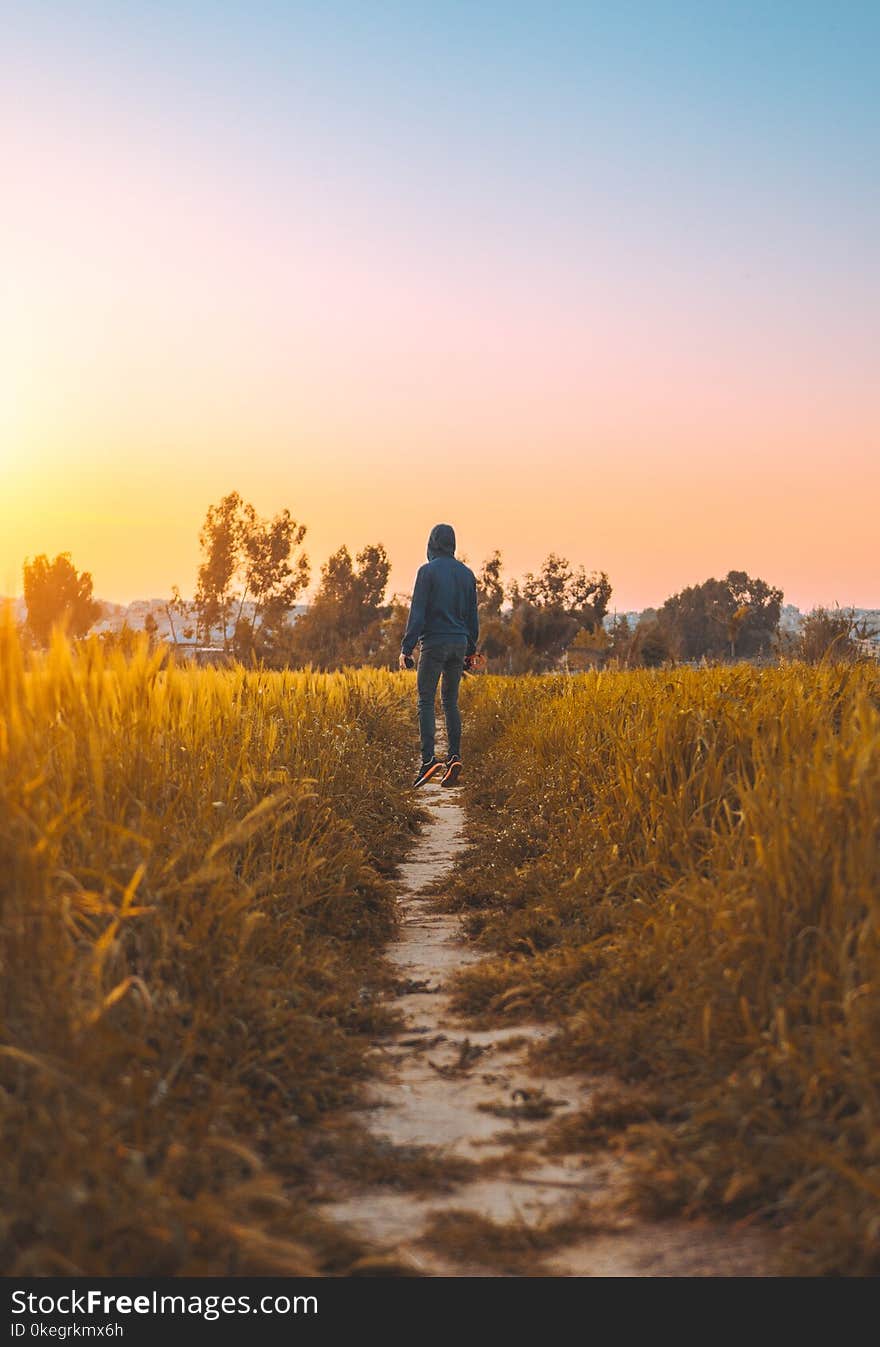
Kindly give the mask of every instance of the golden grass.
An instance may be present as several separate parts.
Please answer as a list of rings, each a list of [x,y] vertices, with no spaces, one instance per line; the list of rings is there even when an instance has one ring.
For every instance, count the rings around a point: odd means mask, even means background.
[[[176,668],[143,643],[128,660],[90,643],[75,650],[59,639],[46,656],[26,657],[8,623],[0,638],[0,1266],[6,1273],[292,1273],[343,1268],[357,1252],[313,1217],[307,1207],[323,1118],[350,1099],[365,1071],[363,1049],[385,1014],[374,1002],[379,951],[394,922],[386,879],[416,821],[406,789],[413,735],[409,682],[369,670],[330,675]]]
[[[604,1227],[595,1220],[587,1203],[583,1202],[560,1221],[532,1224],[524,1220],[501,1223],[468,1210],[447,1209],[435,1211],[420,1242],[457,1264],[470,1269],[479,1268],[498,1275],[538,1277],[546,1274],[543,1257],[559,1248],[591,1234],[604,1233]]]
[[[638,1190],[653,1209],[757,1214],[787,1227],[794,1266],[812,1271],[862,1273],[880,1271],[880,858],[880,680],[876,666],[793,666],[592,674],[571,678],[486,679],[467,686],[468,761],[481,763],[470,788],[476,846],[464,861],[454,900],[490,956],[458,977],[459,1005],[488,1019],[546,1016],[562,1026],[552,1051],[565,1064],[605,1068],[646,1087],[652,1118],[632,1125],[626,1136],[636,1158]]]

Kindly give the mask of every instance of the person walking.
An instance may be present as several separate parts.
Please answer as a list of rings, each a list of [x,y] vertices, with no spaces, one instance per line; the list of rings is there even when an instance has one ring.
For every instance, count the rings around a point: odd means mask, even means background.
[[[458,702],[459,688],[463,672],[475,655],[479,631],[475,574],[455,557],[456,539],[454,529],[448,524],[437,524],[431,531],[427,548],[427,563],[421,566],[416,577],[407,626],[403,637],[399,662],[400,668],[412,668],[414,663],[413,653],[417,642],[420,647],[417,678],[418,698],[418,715],[422,763],[414,782],[416,787],[439,775],[441,786],[455,786],[462,772],[461,745],[461,719]],[[439,681],[447,734],[447,757],[444,763],[435,756],[435,701]]]

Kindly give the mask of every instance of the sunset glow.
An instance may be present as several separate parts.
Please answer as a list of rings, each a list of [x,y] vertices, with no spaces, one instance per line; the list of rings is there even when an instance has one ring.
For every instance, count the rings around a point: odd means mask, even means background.
[[[781,586],[789,603],[880,605],[877,509],[880,498],[880,190],[880,119],[875,84],[880,12],[875,4],[552,3],[204,4],[21,5],[4,17],[2,268],[0,454],[0,593],[20,593],[23,557],[65,550],[93,574],[96,595],[119,601],[193,590],[199,525],[209,504],[235,488],[267,515],[287,505],[306,526],[314,569],[339,545],[383,541],[393,561],[392,586],[408,591],[431,524],[449,519],[472,565],[500,547],[510,576],[536,567],[550,549],[610,574],[617,609],[654,605],[681,586],[739,567]]]

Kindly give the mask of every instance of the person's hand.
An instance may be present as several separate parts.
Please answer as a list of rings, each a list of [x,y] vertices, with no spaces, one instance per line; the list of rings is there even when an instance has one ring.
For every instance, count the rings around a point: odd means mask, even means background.
[[[413,656],[407,656],[401,653],[399,657],[399,669],[404,670],[413,668],[415,663]]]

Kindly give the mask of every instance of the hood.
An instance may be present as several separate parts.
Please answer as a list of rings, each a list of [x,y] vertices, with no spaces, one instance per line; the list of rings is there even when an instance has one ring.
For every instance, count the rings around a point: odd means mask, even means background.
[[[433,528],[429,537],[427,548],[427,557],[430,562],[440,556],[454,556],[456,544],[455,530],[449,524],[437,524]]]

